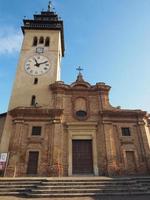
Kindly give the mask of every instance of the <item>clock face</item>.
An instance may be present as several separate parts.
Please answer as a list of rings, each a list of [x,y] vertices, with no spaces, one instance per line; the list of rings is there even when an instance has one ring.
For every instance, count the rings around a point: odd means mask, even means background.
[[[35,55],[31,57],[26,61],[25,66],[25,70],[28,74],[37,76],[40,75],[44,74],[49,71],[50,67],[50,63],[47,57],[40,55]]]

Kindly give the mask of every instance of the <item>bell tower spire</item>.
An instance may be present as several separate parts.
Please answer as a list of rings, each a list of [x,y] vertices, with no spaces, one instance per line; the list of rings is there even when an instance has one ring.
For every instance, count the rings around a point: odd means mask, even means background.
[[[65,47],[64,42],[64,31],[63,22],[55,12],[53,12],[53,7],[51,1],[49,1],[48,6],[48,7],[47,11],[43,11],[39,14],[36,13],[34,16],[34,19],[26,19],[26,17],[23,21],[23,26],[21,27],[24,35],[27,31],[28,30],[35,30],[33,31],[41,30],[45,30],[50,31],[51,29],[51,33],[53,31],[58,31],[60,32],[61,46],[61,52],[62,56],[64,56]]]

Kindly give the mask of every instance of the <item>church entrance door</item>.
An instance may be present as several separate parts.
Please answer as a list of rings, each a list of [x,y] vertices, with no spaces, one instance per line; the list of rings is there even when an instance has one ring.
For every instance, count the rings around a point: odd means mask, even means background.
[[[36,175],[37,174],[38,164],[39,152],[37,151],[30,151],[29,154],[28,163],[27,170],[27,174],[32,175]]]
[[[93,174],[93,160],[92,151],[92,140],[72,140],[72,170],[73,174]]]

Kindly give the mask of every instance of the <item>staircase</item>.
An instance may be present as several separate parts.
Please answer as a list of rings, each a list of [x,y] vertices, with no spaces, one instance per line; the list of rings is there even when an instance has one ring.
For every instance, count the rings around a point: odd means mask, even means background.
[[[28,197],[32,198],[53,197],[67,197],[88,196],[92,196],[127,195],[150,195],[150,177],[126,177],[120,178],[98,177],[73,177],[51,178],[37,178],[34,177],[30,178],[0,178],[0,196],[11,196]]]

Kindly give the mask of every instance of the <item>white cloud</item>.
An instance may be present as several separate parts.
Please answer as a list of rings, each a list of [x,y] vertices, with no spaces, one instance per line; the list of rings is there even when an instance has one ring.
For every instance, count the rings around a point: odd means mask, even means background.
[[[22,35],[21,31],[14,29],[16,28],[10,27],[1,27],[0,32],[0,54],[4,54],[7,53],[11,54],[15,52],[18,52],[19,51],[21,47]]]

